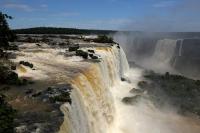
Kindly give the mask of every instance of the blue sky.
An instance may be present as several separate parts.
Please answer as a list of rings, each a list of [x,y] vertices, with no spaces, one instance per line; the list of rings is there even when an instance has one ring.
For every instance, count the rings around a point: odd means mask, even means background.
[[[200,31],[200,0],[0,0],[0,10],[14,17],[14,20],[9,21],[11,28],[22,28],[43,26],[64,27],[82,28],[99,29],[127,30],[159,31]]]

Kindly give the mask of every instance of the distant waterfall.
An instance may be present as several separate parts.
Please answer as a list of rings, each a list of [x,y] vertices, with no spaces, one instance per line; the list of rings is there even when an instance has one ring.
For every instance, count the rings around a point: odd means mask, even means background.
[[[96,63],[91,63],[90,67],[75,77],[71,82],[73,89],[71,96],[72,96],[72,105],[62,105],[62,109],[65,115],[65,121],[62,126],[60,133],[68,132],[71,133],[110,133],[109,129],[114,119],[115,111],[114,103],[112,94],[110,89],[117,84],[121,83],[121,76],[125,76],[126,70],[127,72],[129,68],[127,60],[122,48],[119,49],[115,46],[111,47],[100,47],[94,48],[96,54],[101,57],[101,61]]]
[[[156,45],[155,51],[152,57],[153,58],[159,62],[166,63],[170,63],[171,60],[175,53],[175,51],[177,40],[165,39],[161,40],[159,40]]]
[[[182,56],[182,50],[183,44],[183,40],[182,38],[180,45],[178,55],[181,56]]]

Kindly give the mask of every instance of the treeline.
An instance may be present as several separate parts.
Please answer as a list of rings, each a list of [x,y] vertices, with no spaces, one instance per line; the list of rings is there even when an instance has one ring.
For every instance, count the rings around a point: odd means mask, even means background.
[[[20,34],[89,34],[87,35],[94,34],[100,35],[103,34],[107,34],[114,33],[117,31],[107,30],[97,30],[83,29],[67,28],[63,28],[47,27],[38,27],[34,28],[20,29],[18,29],[12,30],[15,32],[13,33]]]

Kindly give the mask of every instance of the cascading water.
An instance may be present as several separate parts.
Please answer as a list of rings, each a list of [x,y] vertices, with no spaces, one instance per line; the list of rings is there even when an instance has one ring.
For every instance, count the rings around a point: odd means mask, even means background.
[[[182,38],[180,45],[178,55],[181,56],[182,56],[182,50],[183,44],[183,40]]]
[[[73,101],[71,106],[67,105],[63,105],[62,109],[65,114],[65,122],[64,122],[60,132],[65,131],[76,133],[111,133],[113,121],[115,121],[116,108],[114,104],[114,99],[111,88],[120,84],[122,76],[126,76],[126,73],[129,69],[128,63],[126,59],[125,52],[124,54],[123,49],[119,49],[115,46],[111,47],[113,48],[107,47],[100,47],[94,48],[96,54],[101,57],[101,61],[96,63],[92,63],[88,69],[82,72],[70,81],[73,87],[72,96],[72,101]]]

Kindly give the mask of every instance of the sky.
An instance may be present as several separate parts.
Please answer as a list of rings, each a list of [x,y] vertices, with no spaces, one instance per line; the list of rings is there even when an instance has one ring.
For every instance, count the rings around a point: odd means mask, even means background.
[[[82,28],[87,29],[99,29],[122,30],[147,31],[200,31],[200,0],[0,0],[0,11],[8,14],[14,17],[14,19],[9,21],[10,27],[14,29],[43,26],[54,27]]]

